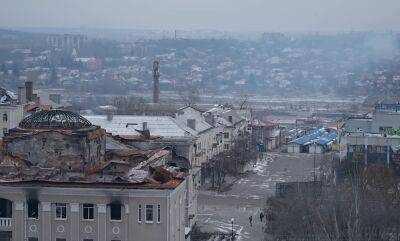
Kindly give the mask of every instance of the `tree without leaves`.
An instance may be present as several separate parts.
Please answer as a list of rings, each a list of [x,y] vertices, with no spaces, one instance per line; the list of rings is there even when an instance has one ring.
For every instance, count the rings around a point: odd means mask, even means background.
[[[228,174],[235,176],[239,174],[242,169],[248,164],[255,161],[257,158],[258,154],[254,145],[251,144],[250,138],[249,134],[245,132],[240,134],[234,141],[234,143],[230,150],[227,150],[213,157],[206,165],[204,172],[205,178],[211,179],[212,188],[216,187],[220,188],[224,181],[225,176]]]
[[[399,240],[399,222],[400,208],[399,181],[387,167],[381,166],[370,166],[360,172],[352,170],[351,178],[346,179],[344,183],[336,186],[322,186],[316,194],[315,188],[300,192],[294,192],[283,198],[269,198],[267,205],[271,213],[266,232],[277,240],[285,239],[290,240],[325,240],[334,241]]]

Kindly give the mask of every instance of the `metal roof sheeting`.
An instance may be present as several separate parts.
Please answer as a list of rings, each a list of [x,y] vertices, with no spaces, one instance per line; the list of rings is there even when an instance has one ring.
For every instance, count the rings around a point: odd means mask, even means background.
[[[190,136],[189,132],[184,128],[175,120],[171,117],[165,116],[142,116],[120,115],[114,115],[111,120],[107,120],[107,116],[101,115],[91,115],[89,116],[83,116],[95,125],[101,126],[103,128],[108,132],[114,134],[112,135],[127,136],[139,135],[141,134],[134,129],[142,130],[142,126],[143,122],[146,122],[151,135],[153,136],[172,137],[179,137]],[[128,122],[130,124],[127,126]]]
[[[291,143],[296,143],[300,145],[307,145],[313,143],[315,143],[319,145],[326,145],[332,142],[336,139],[337,135],[336,131],[332,130],[331,129],[328,133],[328,130],[324,128],[321,128],[309,134],[296,139],[290,142]]]

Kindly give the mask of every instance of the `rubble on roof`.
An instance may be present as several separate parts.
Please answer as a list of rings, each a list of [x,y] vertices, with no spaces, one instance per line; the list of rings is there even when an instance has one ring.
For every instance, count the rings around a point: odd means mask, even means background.
[[[138,170],[133,168],[131,169],[130,169],[126,176],[129,181],[133,183],[139,183],[143,182],[143,181],[148,175],[148,171],[144,170]]]
[[[139,166],[137,161],[108,160],[91,166],[85,166],[83,160],[75,157],[66,157],[34,166],[29,161],[9,155],[2,156],[0,164],[0,183],[44,182],[49,183],[85,183],[108,184],[126,184],[145,185],[149,184],[154,185],[153,188],[175,188],[186,176],[177,169],[171,168],[167,169],[161,166],[151,167],[159,163],[157,161],[170,154],[170,150],[154,150],[148,151],[124,150],[120,151],[130,156],[145,161],[139,162]]]
[[[0,142],[1,151],[0,156],[0,185],[37,185],[56,186],[93,185],[100,187],[113,187],[117,186],[125,188],[147,188],[174,189],[180,184],[185,176],[176,169],[167,170],[164,166],[169,162],[172,156],[172,150],[157,149],[141,150],[121,143],[118,139],[106,134],[104,129],[93,125],[88,121],[77,114],[65,111],[42,111],[32,115],[24,120],[20,126],[10,130],[10,134],[3,139],[4,145]],[[78,140],[88,149],[89,157],[87,157],[86,152],[71,146]],[[22,143],[28,142],[32,148],[21,148]],[[90,156],[91,152],[99,154]],[[47,142],[52,143],[46,146]],[[63,150],[62,154],[59,149]]]

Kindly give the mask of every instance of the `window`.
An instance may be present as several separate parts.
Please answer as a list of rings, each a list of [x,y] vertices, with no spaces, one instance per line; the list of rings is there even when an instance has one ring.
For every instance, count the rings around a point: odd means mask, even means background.
[[[92,204],[83,204],[83,219],[86,220],[94,220],[94,205]]]
[[[8,129],[7,128],[3,128],[3,135],[6,135],[8,133]]]
[[[66,241],[66,239],[64,238],[56,238],[56,241]]]
[[[224,144],[224,148],[225,150],[229,150],[229,144]]]
[[[36,237],[30,237],[29,236],[28,241],[38,241],[38,238]]]
[[[3,115],[3,122],[7,122],[8,120],[8,116],[5,112]]]
[[[351,145],[350,148],[353,152],[364,152],[364,146],[362,145]]]
[[[36,200],[30,200],[27,202],[28,210],[28,218],[32,218],[37,219],[38,217],[38,201]]]
[[[160,223],[161,221],[161,209],[160,205],[157,205],[157,223]]]
[[[153,205],[146,205],[146,222],[152,223],[154,221],[153,212]]]
[[[93,239],[83,239],[83,241],[93,241]]]
[[[66,216],[66,204],[64,203],[56,203],[56,219],[64,219],[68,218]]]
[[[229,133],[227,132],[225,133],[224,134],[224,139],[229,139]]]
[[[142,208],[141,204],[139,204],[138,209],[138,222],[141,223],[142,221]]]
[[[121,220],[121,204],[110,204],[110,208],[111,212],[110,219],[113,220]]]

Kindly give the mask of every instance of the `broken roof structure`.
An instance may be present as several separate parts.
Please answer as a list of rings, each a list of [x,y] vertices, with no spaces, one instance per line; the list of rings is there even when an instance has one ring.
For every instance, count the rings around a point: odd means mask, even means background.
[[[44,111],[37,112],[23,119],[19,125],[19,127],[26,129],[80,129],[94,126],[88,120],[79,115],[75,113],[70,111],[56,110],[48,111],[44,110]]]
[[[11,130],[9,135],[4,139],[3,152],[0,157],[0,185],[58,186],[73,187],[96,187],[143,188],[172,189],[177,187],[184,180],[161,167],[155,167],[165,163],[171,153],[169,150],[162,150],[158,149],[142,151],[120,143],[115,139],[111,139],[107,142],[104,129],[94,125],[89,121],[78,114],[69,111],[53,110],[37,112],[25,118],[17,128]],[[113,143],[112,147],[106,151],[106,143]]]

